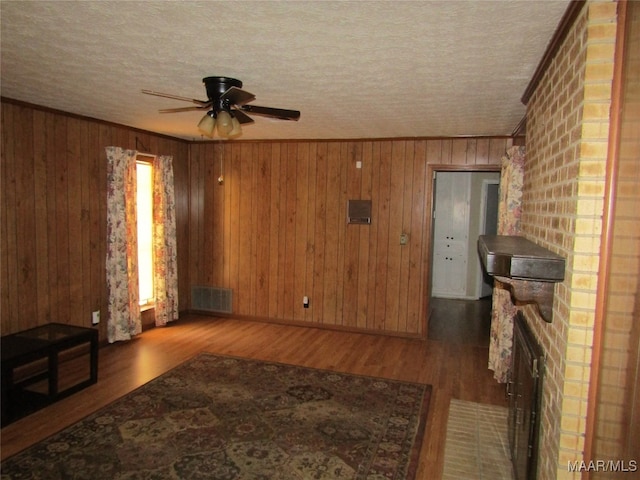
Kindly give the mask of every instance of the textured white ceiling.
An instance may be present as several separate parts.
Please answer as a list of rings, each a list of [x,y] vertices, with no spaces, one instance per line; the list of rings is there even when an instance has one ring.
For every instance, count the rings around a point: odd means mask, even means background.
[[[256,95],[255,105],[301,110],[300,122],[286,122],[255,116],[255,123],[244,127],[241,139],[325,139],[479,135],[509,135],[526,112],[520,100],[570,0],[424,1],[0,1],[1,34],[1,96],[186,139],[200,139],[196,126],[202,112],[159,114],[157,109],[190,106],[185,102],[143,95],[141,88],[206,100],[202,77],[229,76],[242,80],[244,89]]]

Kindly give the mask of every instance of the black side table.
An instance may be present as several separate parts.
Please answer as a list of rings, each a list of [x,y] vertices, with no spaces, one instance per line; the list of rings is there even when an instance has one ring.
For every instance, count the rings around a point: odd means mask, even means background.
[[[1,337],[1,424],[4,426],[32,412],[97,382],[98,372],[98,331],[94,329],[57,323],[51,323],[16,333]],[[59,353],[87,343],[90,347],[89,357],[90,361],[89,378],[63,390],[59,390]],[[46,358],[47,367],[46,371],[19,381],[14,382],[14,370],[17,368]],[[47,394],[39,394],[24,388],[46,379],[48,383]]]

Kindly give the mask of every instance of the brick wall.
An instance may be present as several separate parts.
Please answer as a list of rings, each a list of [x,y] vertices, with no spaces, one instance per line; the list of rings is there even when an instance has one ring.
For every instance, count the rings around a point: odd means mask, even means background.
[[[538,479],[579,479],[581,474],[567,471],[568,461],[582,460],[594,319],[609,126],[609,114],[616,28],[616,2],[591,1],[586,4],[527,105],[527,157],[525,165],[522,224],[523,235],[536,243],[566,257],[565,281],[556,285],[552,323],[544,323],[534,306],[524,307],[525,317],[547,353],[543,398]]]

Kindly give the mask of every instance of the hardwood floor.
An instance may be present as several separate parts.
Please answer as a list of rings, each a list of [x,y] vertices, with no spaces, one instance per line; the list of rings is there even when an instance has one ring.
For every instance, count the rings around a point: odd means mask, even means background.
[[[442,473],[446,427],[450,400],[454,398],[490,404],[506,405],[503,386],[496,383],[487,367],[488,343],[486,313],[473,308],[460,308],[459,301],[437,300],[430,322],[431,339],[425,341],[237,320],[188,315],[168,327],[151,329],[129,342],[107,346],[100,349],[98,383],[50,406],[5,427],[1,432],[1,457],[6,458],[73,423],[202,351],[306,366],[432,384],[433,390],[421,452],[418,479],[439,479]]]

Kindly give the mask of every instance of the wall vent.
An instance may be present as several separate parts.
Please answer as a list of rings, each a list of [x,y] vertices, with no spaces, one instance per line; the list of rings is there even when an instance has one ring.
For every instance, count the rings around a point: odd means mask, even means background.
[[[225,313],[229,314],[233,313],[233,290],[225,288],[206,286],[192,286],[191,293],[191,306],[192,310],[219,313]]]

